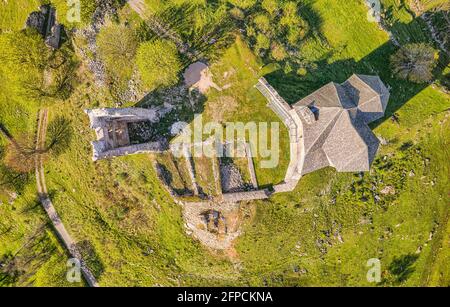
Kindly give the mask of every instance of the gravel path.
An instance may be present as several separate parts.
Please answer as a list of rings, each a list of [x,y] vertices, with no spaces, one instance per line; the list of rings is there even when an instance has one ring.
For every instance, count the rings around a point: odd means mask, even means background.
[[[40,201],[44,209],[49,217],[54,228],[58,236],[68,250],[72,258],[77,259],[81,265],[81,270],[83,275],[90,287],[97,287],[99,286],[94,276],[83,261],[74,241],[67,231],[60,218],[48,195],[42,158],[38,155],[35,162],[37,187]],[[39,117],[36,146],[38,153],[44,146],[46,137],[48,122],[48,109],[40,110]]]

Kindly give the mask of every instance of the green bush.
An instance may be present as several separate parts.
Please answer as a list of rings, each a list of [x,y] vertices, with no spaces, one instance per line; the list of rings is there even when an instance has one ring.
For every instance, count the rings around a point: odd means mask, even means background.
[[[99,55],[104,62],[109,75],[111,77],[120,81],[127,81],[131,78],[134,68],[134,63],[138,41],[138,37],[134,30],[124,25],[111,23],[107,26],[102,28],[98,36],[97,40]]]
[[[93,15],[98,5],[97,2],[97,0],[82,0],[80,1],[81,9],[81,21],[86,24],[88,24],[91,22],[92,18]]]
[[[268,13],[272,15],[273,14],[279,9],[279,5],[277,0],[263,0],[261,5]]]
[[[228,2],[235,6],[243,9],[247,9],[255,5],[256,1],[257,0],[228,0]]]
[[[178,75],[182,68],[181,62],[179,58],[178,51],[175,44],[171,42],[162,40],[157,40],[153,41],[147,42],[141,44],[138,49],[136,62],[141,76],[144,87],[149,90],[174,85],[178,82]]]
[[[284,62],[280,64],[286,67],[288,71],[296,70],[301,67],[300,63],[302,60],[300,53],[300,45],[310,30],[310,24],[300,16],[297,2],[291,1],[284,2],[273,0],[263,0],[265,1],[256,2],[252,8],[244,13],[245,17],[237,19],[239,24],[241,19],[245,22],[238,26],[246,29],[245,36],[250,47],[261,56],[269,61]]]

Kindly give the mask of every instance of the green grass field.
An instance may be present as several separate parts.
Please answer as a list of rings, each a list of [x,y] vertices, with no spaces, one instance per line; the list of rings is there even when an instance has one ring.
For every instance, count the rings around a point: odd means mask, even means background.
[[[214,118],[218,101],[232,102],[224,114],[223,121],[280,121],[266,105],[266,101],[253,87],[259,77],[264,75],[291,104],[329,81],[342,82],[353,73],[378,74],[391,88],[391,99],[386,117],[373,126],[375,134],[388,140],[389,144],[381,147],[371,172],[363,175],[338,173],[329,167],[305,176],[294,192],[246,205],[255,212],[235,244],[238,256],[233,262],[220,252],[212,252],[185,234],[181,208],[173,202],[162,186],[153,168],[154,157],[142,155],[92,163],[90,141],[95,138],[82,109],[96,107],[109,107],[114,105],[104,90],[97,90],[90,75],[84,70],[80,72],[83,80],[69,100],[50,103],[12,97],[0,81],[0,121],[13,136],[35,132],[37,112],[40,106],[49,104],[51,118],[61,114],[71,119],[76,136],[65,153],[47,162],[46,169],[47,185],[54,203],[71,235],[78,241],[90,267],[102,286],[216,286],[254,285],[259,286],[346,286],[353,285],[376,286],[366,281],[367,261],[372,258],[380,259],[383,273],[381,286],[395,285],[404,286],[448,286],[450,282],[448,203],[450,122],[449,118],[450,98],[435,86],[419,86],[395,79],[390,72],[387,59],[396,49],[376,24],[366,21],[367,9],[362,1],[317,0],[309,1],[320,36],[309,38],[302,46],[302,52],[311,65],[306,76],[282,72],[275,63],[265,63],[256,57],[239,37],[211,67],[216,82],[220,87],[231,86],[222,91],[211,90],[206,97],[204,121]],[[36,189],[32,173],[13,204],[8,204],[9,194],[0,191],[0,258],[17,253],[20,261],[33,260],[21,266],[26,270],[12,285],[71,286],[65,279],[67,255],[48,225],[46,215],[37,202]],[[427,32],[399,7],[399,1],[386,0],[384,5],[393,5],[393,32],[403,40],[411,36],[422,41],[429,41]],[[27,1],[10,1],[0,4],[0,30],[20,30],[27,15],[36,5]],[[260,169],[258,157],[255,161],[258,183],[262,186],[280,182],[284,177],[289,159],[287,130],[281,125],[281,155],[278,169]],[[395,186],[395,195],[384,195],[379,192],[387,186]],[[147,1],[155,11],[163,6],[157,1]],[[7,141],[0,136],[1,153]],[[125,6],[122,16],[129,16]],[[399,121],[390,120],[395,113]],[[398,270],[399,264],[407,270]]]

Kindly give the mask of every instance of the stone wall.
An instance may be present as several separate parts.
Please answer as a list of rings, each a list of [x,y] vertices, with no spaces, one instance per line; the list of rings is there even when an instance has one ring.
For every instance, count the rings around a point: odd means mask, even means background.
[[[263,189],[265,190],[251,191],[245,192],[229,193],[223,194],[222,197],[224,202],[230,202],[234,203],[236,202],[245,201],[258,200],[267,199],[271,196],[271,192],[267,189]]]
[[[103,108],[99,109],[85,110],[85,113],[89,116],[91,128],[95,130],[97,138],[97,140],[92,142],[93,152],[93,160],[96,161],[102,159],[141,153],[158,153],[167,150],[169,147],[166,141],[153,142],[128,146],[125,147],[111,148],[109,144],[111,140],[107,132],[107,123],[116,120],[128,122],[149,121],[154,123],[159,121],[162,115],[163,111],[158,108],[149,109],[137,108]]]
[[[129,155],[147,153],[161,153],[169,149],[168,143],[163,141],[159,142],[154,142],[134,145],[112,149],[104,151],[94,151],[93,161],[97,160],[110,158]],[[98,150],[101,143],[93,142],[93,147]]]

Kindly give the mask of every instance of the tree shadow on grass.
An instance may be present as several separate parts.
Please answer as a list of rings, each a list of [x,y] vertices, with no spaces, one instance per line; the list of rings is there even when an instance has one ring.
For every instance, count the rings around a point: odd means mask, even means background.
[[[26,173],[19,173],[11,169],[2,163],[3,158],[6,154],[6,147],[0,147],[0,192],[2,188],[9,189],[14,189],[17,193],[21,194],[24,190],[26,186],[29,182],[31,178],[30,174]],[[2,134],[10,142],[14,141],[13,137],[9,130],[0,122],[0,138]]]
[[[404,282],[415,272],[414,265],[418,258],[418,255],[408,254],[399,257],[395,257],[388,267],[388,271],[386,276],[383,281],[384,284],[399,284]]]
[[[324,37],[322,28],[323,26],[323,20],[319,14],[314,10],[311,4],[312,3],[301,3],[298,8],[298,13],[301,18],[306,21],[309,27],[309,30],[306,36],[306,38],[310,38],[314,36],[316,36],[325,41],[326,41],[326,38]]]
[[[311,71],[305,76],[300,76],[294,72],[286,74],[281,70],[274,71],[266,76],[270,84],[290,103],[294,103],[330,82],[342,83],[354,73],[359,74],[378,75],[387,86],[390,87],[390,98],[385,115],[383,118],[371,124],[372,127],[376,127],[394,114],[406,103],[430,85],[428,83],[418,84],[403,80],[398,79],[392,75],[389,58],[398,49],[390,40],[357,62],[353,59],[349,59],[330,62],[330,58],[319,61],[315,70]],[[434,77],[439,78],[442,74],[450,59],[442,52],[440,52],[440,58],[434,72]],[[409,24],[396,23],[395,29],[401,28],[415,27],[415,21]]]
[[[83,259],[87,266],[95,277],[97,280],[102,275],[105,269],[104,265],[100,258],[91,242],[87,240],[83,240],[85,241],[77,242],[76,246],[79,251],[81,255],[82,260]]]
[[[180,36],[181,40],[185,42],[187,49],[190,53],[195,55],[195,59],[183,58],[183,63],[186,67],[194,60],[198,60],[207,61],[216,59],[220,57],[226,49],[234,43],[236,30],[233,21],[229,17],[216,20],[209,20],[203,27],[195,28],[193,17],[200,11],[200,14],[212,14],[212,11],[206,12],[207,9],[212,10],[219,9],[219,3],[216,1],[209,1],[207,7],[186,2],[178,5],[173,5],[169,6],[154,17],[161,22],[168,28],[175,33]],[[148,35],[148,39],[154,39],[158,37],[148,26],[144,26]]]

